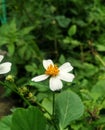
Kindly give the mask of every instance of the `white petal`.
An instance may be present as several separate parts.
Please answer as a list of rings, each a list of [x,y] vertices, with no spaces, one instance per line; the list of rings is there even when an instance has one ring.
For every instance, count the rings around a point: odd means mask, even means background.
[[[0,63],[4,57],[3,55],[0,55]]]
[[[56,77],[51,77],[50,80],[50,88],[53,92],[54,91],[62,89],[63,85],[60,79]]]
[[[49,59],[50,60],[43,60],[43,65],[45,69],[47,69],[49,65],[53,65],[53,61]]]
[[[11,65],[13,65],[9,62],[5,62],[5,63],[0,64],[0,74],[4,74],[9,72],[11,69]]]
[[[73,74],[69,73],[59,73],[59,77],[60,79],[65,81],[68,82],[72,82],[75,76]]]
[[[42,81],[48,78],[49,76],[44,74],[42,75],[37,76],[33,78],[32,77],[32,81],[37,82]]]
[[[73,68],[69,62],[67,62],[65,63],[59,67],[60,72],[61,71],[70,72]]]

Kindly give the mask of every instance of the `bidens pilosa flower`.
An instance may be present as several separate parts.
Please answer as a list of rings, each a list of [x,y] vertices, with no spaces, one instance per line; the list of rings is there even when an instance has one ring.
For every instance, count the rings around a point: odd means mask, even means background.
[[[69,62],[67,62],[62,65],[58,68],[57,65],[54,64],[52,60],[48,59],[50,60],[43,60],[43,65],[45,69],[45,73],[41,75],[37,76],[33,78],[32,77],[32,81],[37,82],[42,81],[48,78],[49,77],[50,77],[49,84],[51,90],[54,91],[62,89],[63,85],[61,80],[63,80],[67,82],[72,82],[74,78],[74,75],[70,73],[69,73],[73,68]]]
[[[9,62],[4,62],[6,63],[1,63],[0,66],[0,74],[4,74],[9,72],[11,69],[11,63]],[[3,55],[0,55],[0,63],[4,57]]]

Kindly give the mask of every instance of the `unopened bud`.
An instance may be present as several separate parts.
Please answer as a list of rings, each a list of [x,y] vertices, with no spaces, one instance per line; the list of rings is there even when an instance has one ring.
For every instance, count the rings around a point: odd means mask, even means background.
[[[32,98],[33,96],[34,95],[30,92],[29,91],[28,98]]]
[[[6,80],[9,81],[14,82],[14,76],[12,75],[8,75],[7,77],[6,75]]]

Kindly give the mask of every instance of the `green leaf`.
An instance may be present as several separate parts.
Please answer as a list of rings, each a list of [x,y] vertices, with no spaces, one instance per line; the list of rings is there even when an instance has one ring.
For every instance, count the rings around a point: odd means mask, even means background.
[[[67,36],[63,41],[66,45],[67,44],[71,43],[72,38]]]
[[[42,113],[35,107],[32,106],[27,109],[25,109],[21,108],[16,110],[13,114],[12,123],[11,130],[45,130],[46,128],[46,120]]]
[[[72,36],[76,33],[77,29],[77,26],[76,25],[72,25],[69,29],[68,31],[68,35],[71,36]]]
[[[25,46],[20,46],[22,47],[18,48],[18,53],[21,58],[24,58],[22,57],[27,58],[25,57],[24,56],[27,49],[27,45],[23,45]]]
[[[105,45],[97,44],[96,43],[97,50],[100,51],[105,51]]]
[[[7,45],[8,51],[11,56],[14,54],[15,50],[15,45],[12,43]]]
[[[31,27],[26,27],[19,32],[23,35],[25,35],[32,31],[34,28],[33,26],[29,26]]]
[[[7,26],[8,30],[6,30],[11,32],[14,33],[17,31],[16,23],[16,19],[14,19],[10,22],[9,27],[7,23]],[[9,30],[9,29],[10,29],[11,30]]]
[[[36,64],[32,64],[30,65],[26,65],[25,68],[28,72],[33,72],[31,73],[35,74],[35,69],[37,69],[37,68]]]
[[[59,122],[59,126],[61,130],[65,128],[65,127],[71,123],[71,121],[73,121],[81,117],[84,111],[84,107],[80,98],[78,95],[71,91],[65,91],[61,93],[56,97],[56,102],[55,109],[56,117],[57,117]]]
[[[41,83],[34,82],[30,82],[29,85],[34,87],[38,89],[40,91],[45,92],[43,91],[48,91],[49,90],[48,85],[45,85]]]
[[[96,125],[100,125],[105,124],[105,117],[103,116],[101,117],[96,121],[93,123]]]
[[[105,93],[105,80],[99,80],[93,87],[91,91],[92,93],[96,93],[97,95],[102,96],[103,95],[104,97]]]
[[[83,65],[84,66],[81,66],[83,70],[83,75],[87,77],[93,76],[94,74],[98,72],[98,70],[97,66],[92,65],[94,64],[84,62]]]
[[[44,100],[42,101],[42,105],[51,115],[52,113],[52,102],[50,98],[48,99],[49,98],[44,98]]]
[[[11,115],[9,116],[3,117],[0,121],[0,130],[12,130],[10,129],[12,117]]]
[[[0,41],[0,47],[8,43],[8,41],[9,41],[7,37],[3,36],[0,34],[0,39],[1,43]]]
[[[65,17],[66,16],[56,16],[56,19],[59,25],[60,26],[64,28],[68,26],[70,22],[70,19]]]
[[[48,130],[55,130],[55,129],[54,125],[48,124],[47,128],[45,129]]]
[[[62,54],[61,53],[59,60],[60,64],[63,64],[65,61],[66,60],[64,55]]]

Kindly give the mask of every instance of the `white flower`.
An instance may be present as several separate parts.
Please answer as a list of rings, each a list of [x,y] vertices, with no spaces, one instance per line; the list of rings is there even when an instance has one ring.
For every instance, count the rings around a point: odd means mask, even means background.
[[[11,63],[9,62],[4,62],[6,63],[1,63],[0,66],[0,74],[4,74],[9,72],[11,69]],[[4,57],[3,55],[0,55],[0,63]]]
[[[67,82],[72,82],[74,78],[74,75],[70,73],[69,73],[73,68],[69,62],[67,62],[62,65],[58,68],[57,65],[54,64],[52,60],[48,59],[50,60],[43,60],[43,65],[45,69],[45,73],[41,75],[37,76],[33,78],[32,77],[32,81],[37,82],[42,81],[48,78],[49,76],[50,78],[49,85],[51,90],[54,91],[62,89],[63,85],[61,80],[63,80]]]

